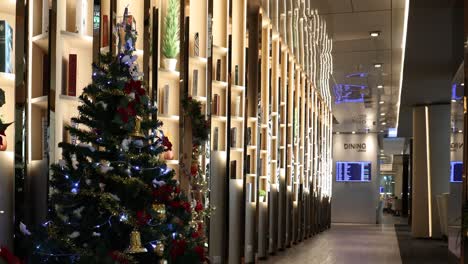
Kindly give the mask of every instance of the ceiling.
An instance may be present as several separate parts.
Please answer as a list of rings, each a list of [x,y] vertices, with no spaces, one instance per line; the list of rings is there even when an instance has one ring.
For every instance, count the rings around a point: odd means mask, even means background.
[[[396,126],[400,85],[403,28],[405,0],[318,0],[312,2],[327,22],[327,28],[332,36],[333,44],[334,73],[331,83],[331,89],[334,99],[333,111],[337,122],[334,126],[334,131],[343,133],[355,131],[360,132],[379,132],[388,128]],[[376,37],[369,36],[371,31],[380,31],[380,35]],[[375,63],[383,63],[381,68],[374,68]],[[377,88],[378,85],[383,85],[382,89]],[[357,74],[357,76],[348,76],[351,74]]]
[[[408,24],[408,35],[407,39],[403,86],[401,98],[401,109],[399,118],[398,135],[405,137],[412,137],[412,110],[414,105],[449,104],[451,100],[451,83],[454,76],[463,59],[463,0],[457,0],[411,0]]]

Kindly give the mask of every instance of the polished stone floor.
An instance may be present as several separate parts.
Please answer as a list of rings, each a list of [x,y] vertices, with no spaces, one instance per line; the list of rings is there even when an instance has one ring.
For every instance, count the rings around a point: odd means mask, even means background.
[[[260,263],[282,264],[284,263],[331,264],[401,264],[400,252],[396,235],[395,230],[393,225],[356,225],[334,224],[330,230],[307,240],[272,257]]]

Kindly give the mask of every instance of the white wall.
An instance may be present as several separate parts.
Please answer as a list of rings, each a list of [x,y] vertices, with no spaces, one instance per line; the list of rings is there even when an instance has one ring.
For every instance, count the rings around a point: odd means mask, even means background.
[[[343,135],[333,135],[333,171],[332,216],[332,222],[347,223],[355,223],[376,224],[376,208],[378,204],[379,190],[379,166],[377,161],[378,147],[377,134],[349,134]],[[372,163],[371,172],[371,182],[336,182],[336,175],[335,171],[336,161],[369,161]],[[344,143],[366,143],[366,152],[359,152],[354,149],[344,149]]]

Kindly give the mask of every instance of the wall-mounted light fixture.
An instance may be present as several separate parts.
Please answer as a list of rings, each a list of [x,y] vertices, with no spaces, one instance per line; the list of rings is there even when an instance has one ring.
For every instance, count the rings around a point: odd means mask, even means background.
[[[372,37],[379,37],[381,32],[379,31],[372,31],[368,34]]]

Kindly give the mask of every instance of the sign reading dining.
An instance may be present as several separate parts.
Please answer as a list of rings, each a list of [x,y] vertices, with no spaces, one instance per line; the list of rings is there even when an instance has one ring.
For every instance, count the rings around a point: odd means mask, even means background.
[[[366,143],[344,143],[344,149],[347,150],[354,150],[358,152],[366,152]]]

